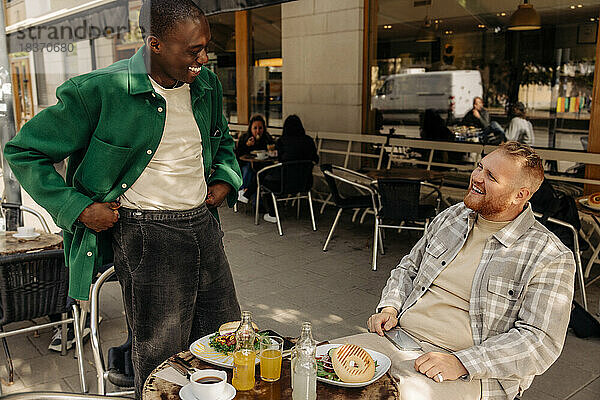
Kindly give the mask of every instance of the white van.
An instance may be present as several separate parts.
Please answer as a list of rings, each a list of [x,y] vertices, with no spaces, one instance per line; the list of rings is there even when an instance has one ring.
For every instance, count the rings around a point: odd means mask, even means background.
[[[471,108],[475,97],[482,97],[483,93],[482,82],[480,72],[476,70],[454,70],[452,71],[420,72],[391,75],[386,79],[384,84],[372,98],[371,106],[376,112],[377,118],[381,123],[381,118],[390,121],[419,121],[419,117],[426,109],[435,109],[443,118],[447,117],[451,120],[462,118]]]

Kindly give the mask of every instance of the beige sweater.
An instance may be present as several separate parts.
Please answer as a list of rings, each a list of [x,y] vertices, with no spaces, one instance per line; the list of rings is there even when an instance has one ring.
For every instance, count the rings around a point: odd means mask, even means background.
[[[480,262],[485,244],[490,237],[510,222],[491,222],[478,215],[477,220],[464,245],[456,256],[438,276],[424,295],[400,317],[400,326],[406,331],[420,340],[428,342],[451,351],[458,351],[474,345],[470,323],[469,310],[472,283],[475,272]]]

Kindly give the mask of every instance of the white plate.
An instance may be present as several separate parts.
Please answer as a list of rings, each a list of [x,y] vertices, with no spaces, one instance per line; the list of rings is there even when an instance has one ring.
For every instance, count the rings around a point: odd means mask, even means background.
[[[190,345],[190,350],[193,355],[202,360],[208,363],[226,368],[233,368],[233,354],[226,355],[215,350],[209,345],[210,338],[214,333],[205,336],[197,340]],[[255,364],[258,364],[260,360],[257,353]]]
[[[16,233],[12,235],[14,237],[18,239],[29,240],[35,239],[36,238],[40,236],[40,233],[36,232],[35,232],[31,234],[26,234]]]
[[[337,386],[346,387],[363,387],[369,385],[382,377],[389,369],[391,365],[391,361],[390,358],[383,354],[373,350],[365,349],[377,364],[375,373],[372,379],[366,382],[358,383],[339,382],[317,376],[317,380],[326,383]],[[330,349],[342,346],[342,344],[328,344],[324,345],[318,346],[316,352],[316,356],[319,357],[328,353]]]
[[[578,199],[579,203],[586,207],[595,210],[600,210],[600,205],[597,205],[599,206],[589,204],[589,199],[586,197]]]
[[[206,400],[204,399],[198,399],[192,391],[191,386],[191,382],[181,388],[179,392],[180,398],[184,400]],[[231,385],[229,383],[225,383],[226,387],[225,392],[220,398],[213,400],[231,400],[235,397],[236,393],[236,389]]]

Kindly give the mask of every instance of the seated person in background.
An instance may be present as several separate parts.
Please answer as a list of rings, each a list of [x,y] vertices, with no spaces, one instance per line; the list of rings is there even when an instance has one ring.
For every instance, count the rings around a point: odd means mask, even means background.
[[[511,106],[511,114],[512,118],[506,132],[506,139],[510,141],[516,141],[533,146],[534,144],[534,135],[532,123],[526,119],[525,105],[521,102],[518,102]]]
[[[434,109],[427,109],[424,114],[420,131],[420,137],[426,140],[443,141],[455,141],[455,136],[446,125],[445,121],[442,118]],[[445,163],[452,162],[458,162],[462,160],[464,154],[457,152],[435,151],[433,161]],[[426,149],[422,155],[422,160],[427,161],[429,157],[429,153]],[[432,168],[437,169],[437,167]]]
[[[483,100],[481,97],[475,97],[473,101],[473,108],[462,118],[462,124],[480,129],[482,130],[481,141],[485,144],[498,144],[505,141],[504,131],[500,125],[495,121],[491,121],[487,110],[485,110]]]
[[[317,163],[319,159],[314,141],[311,137],[307,135],[300,119],[297,115],[290,115],[285,119],[282,131],[282,136],[276,141],[276,148],[278,152],[278,161],[283,162],[305,160],[310,160]],[[281,173],[279,169],[275,169],[261,176],[261,184],[274,191],[277,191],[281,185]],[[263,201],[268,212],[262,217],[266,222],[276,223],[276,219],[272,202],[270,196]],[[256,185],[249,187],[246,197],[253,195],[256,190]]]
[[[280,162],[303,160],[310,160],[317,163],[319,159],[314,141],[311,137],[307,135],[300,119],[297,115],[291,115],[286,118],[283,125],[282,136],[276,141],[276,148],[278,151],[278,158]]]
[[[473,126],[482,130],[486,128],[490,125],[490,119],[488,111],[484,107],[483,99],[480,97],[475,97],[473,100],[473,108],[462,118],[462,123],[467,126]]]
[[[238,194],[238,200],[244,203],[248,203],[248,196],[244,195],[252,183],[255,173],[252,169],[250,163],[238,159],[242,156],[250,154],[253,150],[267,150],[267,146],[276,143],[267,130],[264,118],[260,115],[254,115],[250,120],[247,131],[239,137],[235,153],[241,169],[243,182]]]
[[[423,384],[430,392],[429,399],[513,399],[531,385],[533,378],[547,370],[558,357],[563,347],[570,314],[573,291],[575,265],[572,252],[553,234],[535,220],[529,200],[542,183],[544,175],[542,160],[529,146],[515,142],[508,142],[482,159],[471,175],[470,187],[463,202],[446,209],[435,218],[425,234],[392,272],[383,291],[377,313],[371,316],[367,323],[369,331],[381,334],[397,325],[419,341],[426,354],[400,351],[392,357],[402,357],[400,376],[401,399],[412,399],[411,390],[424,393]]]
[[[420,132],[420,137],[427,140],[442,141],[454,141],[455,139],[454,135],[447,127],[445,122],[439,114],[434,109],[427,109],[424,114],[422,125]]]

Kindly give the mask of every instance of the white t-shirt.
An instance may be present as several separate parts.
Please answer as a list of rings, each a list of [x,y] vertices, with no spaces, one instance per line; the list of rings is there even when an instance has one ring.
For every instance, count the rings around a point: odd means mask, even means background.
[[[204,175],[201,135],[192,111],[190,89],[188,83],[174,89],[166,89],[162,87],[149,77],[155,92],[161,95],[166,101],[166,120],[161,141],[153,157],[138,179],[121,197],[121,204],[128,208],[148,210],[188,210],[198,207],[205,201],[207,194],[207,187]]]

